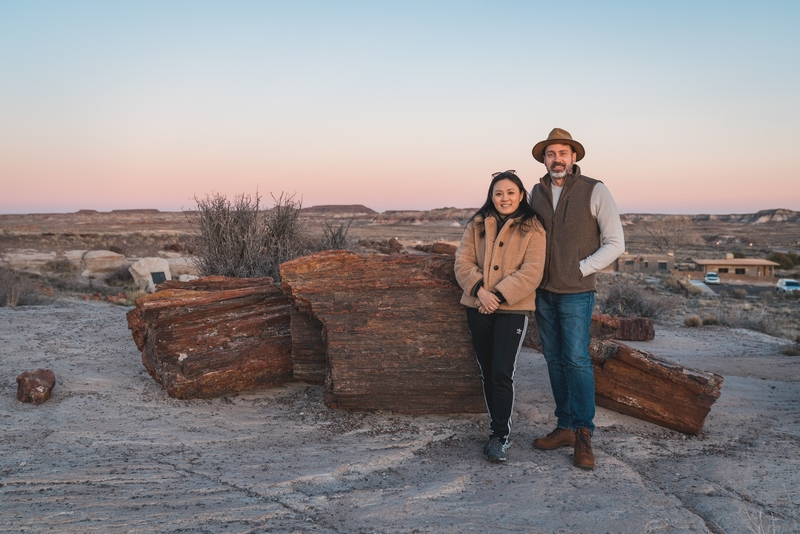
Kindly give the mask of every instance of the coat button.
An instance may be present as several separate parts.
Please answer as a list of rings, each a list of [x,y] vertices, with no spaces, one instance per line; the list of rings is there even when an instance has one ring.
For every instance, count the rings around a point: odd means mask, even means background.
[[[503,242],[499,242],[499,247],[501,247],[505,244]]]
[[[499,268],[500,267],[496,265],[492,268],[495,270],[498,270]]]

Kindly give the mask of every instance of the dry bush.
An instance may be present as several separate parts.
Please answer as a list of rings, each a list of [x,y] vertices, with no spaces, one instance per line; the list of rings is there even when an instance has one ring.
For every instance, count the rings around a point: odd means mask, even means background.
[[[689,296],[698,296],[703,293],[703,290],[699,287],[690,283],[685,286],[686,295]]]
[[[745,309],[719,306],[715,314],[720,324],[732,328],[742,328],[761,332],[769,335],[776,336],[780,336],[780,329],[775,319],[766,308],[754,309]]]
[[[702,324],[705,325],[712,326],[719,325],[720,323],[716,316],[712,314],[711,314],[704,316],[702,319]]]
[[[43,267],[46,272],[51,274],[72,276],[78,273],[78,267],[76,266],[66,258],[59,258],[57,259],[46,262]]]
[[[620,276],[611,281],[605,295],[598,300],[597,308],[601,312],[613,315],[657,318],[674,308],[674,304],[669,298],[655,294],[652,289],[648,290],[634,279]]]
[[[104,278],[103,281],[105,285],[115,287],[122,287],[133,286],[134,282],[133,277],[130,272],[129,267],[126,265],[119,268]]]
[[[788,345],[781,347],[780,352],[781,354],[789,356],[800,356],[800,344],[796,344],[792,345]]]
[[[685,288],[681,283],[681,280],[677,277],[673,275],[665,275],[661,280],[661,284],[664,288],[675,291],[679,291]]]
[[[741,300],[746,299],[748,294],[746,290],[738,288],[729,291],[729,296],[736,299]]]
[[[678,277],[671,275],[665,275],[661,281],[661,285],[665,288],[672,291],[682,291],[688,296],[696,296],[702,294],[702,290],[700,287],[693,285],[688,278],[682,277]]]
[[[301,202],[294,199],[294,195],[281,194],[278,198],[272,197],[275,204],[273,208],[265,211],[260,209],[261,198],[257,193],[253,196],[240,194],[231,202],[224,195],[214,193],[203,199],[195,198],[197,209],[185,213],[195,232],[192,245],[196,255],[198,269],[203,276],[214,275],[245,278],[272,277],[276,282],[280,281],[279,264],[319,249],[307,235],[303,222],[300,217]]]
[[[39,304],[47,300],[38,288],[36,281],[39,277],[25,273],[21,273],[8,268],[0,267],[0,306],[12,307]]]
[[[697,315],[688,315],[684,317],[684,322],[685,326],[690,327],[698,327],[704,324],[703,320]]]
[[[134,306],[137,299],[143,296],[147,295],[146,291],[137,289],[133,290],[127,291],[125,296],[126,298],[125,305],[130,306]]]
[[[323,234],[320,243],[321,250],[349,250],[353,248],[354,244],[348,237],[348,233],[353,221],[352,219],[346,222],[341,222],[334,224],[327,222],[322,223]]]

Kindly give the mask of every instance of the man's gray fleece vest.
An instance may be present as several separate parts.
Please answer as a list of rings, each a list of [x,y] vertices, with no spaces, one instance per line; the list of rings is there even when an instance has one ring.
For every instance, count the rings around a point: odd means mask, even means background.
[[[574,174],[568,174],[557,207],[553,211],[551,183],[549,175],[544,176],[531,192],[531,206],[541,218],[546,232],[546,254],[543,278],[539,288],[555,293],[570,294],[594,291],[596,278],[595,273],[583,278],[579,268],[580,261],[595,252],[601,245],[600,231],[596,219],[592,216],[590,204],[593,190],[598,181],[580,174],[580,169],[576,164],[573,168]]]

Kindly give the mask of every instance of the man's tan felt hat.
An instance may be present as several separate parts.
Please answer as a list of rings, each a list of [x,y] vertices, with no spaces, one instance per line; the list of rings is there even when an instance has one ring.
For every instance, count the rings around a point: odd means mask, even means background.
[[[533,157],[538,161],[544,163],[544,152],[547,146],[551,144],[567,144],[573,147],[576,153],[576,161],[580,161],[585,156],[585,149],[580,143],[572,139],[572,137],[569,132],[560,128],[554,128],[550,133],[547,139],[538,143],[533,147],[532,152]]]

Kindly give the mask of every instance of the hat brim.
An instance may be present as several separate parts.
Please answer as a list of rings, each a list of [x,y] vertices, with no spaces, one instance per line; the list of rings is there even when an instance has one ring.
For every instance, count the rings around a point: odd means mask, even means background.
[[[571,146],[576,152],[576,161],[580,161],[585,155],[585,149],[580,143],[571,139],[548,139],[538,143],[533,147],[532,152],[534,159],[544,164],[544,152],[547,146],[554,144],[566,144]]]

